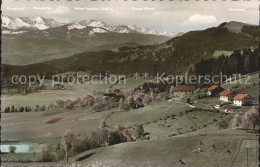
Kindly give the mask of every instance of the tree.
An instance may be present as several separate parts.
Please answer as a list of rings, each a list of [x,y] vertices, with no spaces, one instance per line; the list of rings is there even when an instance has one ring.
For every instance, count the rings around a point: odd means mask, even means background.
[[[68,156],[70,152],[72,149],[73,142],[74,140],[74,136],[71,132],[67,131],[67,132],[62,134],[62,139],[61,137],[63,147],[64,147],[66,158],[67,164],[68,162]]]
[[[223,119],[222,120],[218,122],[219,129],[224,129],[228,128],[229,125],[227,121]]]
[[[10,147],[9,145],[9,152],[11,153],[15,153],[16,149],[16,146],[11,145]]]
[[[108,145],[113,145],[125,142],[127,142],[127,138],[118,130],[112,130],[108,132]]]
[[[144,134],[144,129],[142,125],[138,125],[136,128],[135,132],[136,138],[142,138]]]
[[[12,105],[11,110],[12,113],[15,112],[15,108],[14,105]]]
[[[42,147],[42,149],[39,155],[38,160],[38,161],[45,162],[51,162],[55,161],[54,151],[53,146],[52,144],[48,144],[47,146]]]
[[[190,104],[191,102],[191,100],[189,96],[186,100],[186,103]]]
[[[244,116],[243,124],[247,127],[251,126],[251,125],[253,126],[253,130],[255,130],[256,126],[259,126],[260,125],[259,110],[259,106],[253,106],[252,108],[245,113],[245,118]]]
[[[19,112],[24,112],[24,107],[22,106],[19,110]]]
[[[240,113],[238,113],[234,116],[233,121],[233,127],[235,127],[239,128],[239,126],[243,123],[243,119],[241,111]]]
[[[170,93],[174,93],[175,89],[175,87],[173,86],[171,86],[169,92]]]

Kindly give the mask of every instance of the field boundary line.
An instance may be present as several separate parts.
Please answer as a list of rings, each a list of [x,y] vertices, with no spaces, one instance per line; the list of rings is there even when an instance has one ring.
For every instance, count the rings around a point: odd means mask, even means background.
[[[228,165],[228,167],[232,167],[233,165],[236,160],[241,148],[241,146],[244,140],[243,138],[240,138],[238,142],[238,144],[235,152]]]

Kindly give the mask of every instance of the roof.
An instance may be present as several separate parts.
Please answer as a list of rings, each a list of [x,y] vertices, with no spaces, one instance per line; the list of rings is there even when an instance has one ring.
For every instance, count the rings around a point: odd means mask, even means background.
[[[219,87],[219,85],[213,85],[209,87],[208,90],[208,91],[212,91]]]
[[[238,77],[242,74],[235,73],[231,75],[234,77]]]
[[[177,91],[194,91],[195,90],[195,86],[191,85],[178,85],[177,87]]]
[[[218,94],[221,96],[227,96],[231,94],[233,92],[226,90],[225,90],[220,93]]]
[[[245,97],[249,95],[247,94],[238,94],[232,99],[237,100],[241,100],[245,98]]]

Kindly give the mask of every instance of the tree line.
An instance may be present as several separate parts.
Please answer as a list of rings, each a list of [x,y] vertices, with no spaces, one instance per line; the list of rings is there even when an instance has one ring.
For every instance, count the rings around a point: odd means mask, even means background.
[[[220,74],[222,72],[223,75],[231,75],[235,73],[245,74],[253,72],[258,71],[258,48],[257,48],[253,50],[251,48],[247,48],[242,51],[240,50],[235,50],[230,56],[226,56],[223,54],[217,58],[213,58],[207,59],[206,60],[202,59],[200,62],[195,65],[194,72],[197,75],[211,75],[211,76]]]

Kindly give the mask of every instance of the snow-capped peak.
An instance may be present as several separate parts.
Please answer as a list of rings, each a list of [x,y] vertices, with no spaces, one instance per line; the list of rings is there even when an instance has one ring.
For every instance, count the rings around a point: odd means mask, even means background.
[[[129,28],[133,30],[140,31],[140,28],[136,27],[138,26],[132,25],[128,25]]]
[[[83,29],[87,27],[81,24],[77,21],[74,21],[74,22],[68,25],[68,30],[75,29]]]
[[[15,21],[16,25],[17,23],[17,28],[24,27],[30,27],[31,25],[25,22],[20,18],[16,18]]]
[[[88,26],[93,27],[105,27],[106,25],[104,22],[95,20],[90,20],[88,24]]]
[[[6,16],[1,16],[2,20],[2,26],[11,29],[15,29],[24,28],[35,29],[44,30],[52,27],[56,27],[61,25],[61,24],[52,19],[46,19],[42,17],[37,17],[34,19],[32,19],[28,17],[21,17],[13,18]]]
[[[171,32],[163,31],[165,32],[158,32],[157,30],[145,28],[146,27],[138,28],[137,26],[133,25],[128,25],[129,28],[136,31],[140,33],[146,34],[161,35],[165,36],[174,37],[175,35],[175,33]]]
[[[8,16],[3,16],[1,17],[2,21],[2,27],[8,27],[8,26],[13,20],[14,19]]]
[[[121,25],[111,26],[99,20],[82,20],[80,21],[74,21],[67,24],[66,25],[69,31],[73,29],[77,29],[81,30],[86,28],[90,28],[91,33],[106,33],[110,32],[119,33],[138,33],[145,34],[160,35],[174,37],[175,33],[165,31],[163,32],[159,32],[153,29],[149,29],[144,27],[142,28],[138,27],[135,25]],[[59,27],[66,24],[60,23],[58,22],[53,19],[38,17],[32,19],[28,17],[21,17],[13,18],[6,16],[1,15],[2,21],[2,27],[4,27],[11,30],[17,30],[25,32],[31,29],[34,30],[45,30],[49,28]]]
[[[43,18],[41,17],[37,17],[34,19],[32,19],[36,22],[34,23],[41,24],[45,24],[45,22]]]

